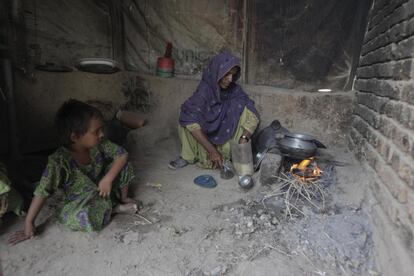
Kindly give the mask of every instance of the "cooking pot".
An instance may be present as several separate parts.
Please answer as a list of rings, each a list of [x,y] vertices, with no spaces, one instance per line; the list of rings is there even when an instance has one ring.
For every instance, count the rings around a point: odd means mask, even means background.
[[[323,144],[310,135],[298,133],[286,133],[283,138],[279,140],[278,145],[281,152],[286,155],[296,158],[301,159],[305,159],[311,157],[315,155],[318,147],[321,148],[327,148]]]

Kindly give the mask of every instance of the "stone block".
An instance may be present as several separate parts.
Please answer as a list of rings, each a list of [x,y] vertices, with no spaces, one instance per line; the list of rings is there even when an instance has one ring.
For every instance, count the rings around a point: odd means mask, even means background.
[[[282,159],[283,159],[281,155],[274,153],[267,153],[261,163],[259,171],[259,179],[261,184],[264,185],[269,185],[274,184],[278,181],[277,180],[276,176],[278,176],[282,163]]]

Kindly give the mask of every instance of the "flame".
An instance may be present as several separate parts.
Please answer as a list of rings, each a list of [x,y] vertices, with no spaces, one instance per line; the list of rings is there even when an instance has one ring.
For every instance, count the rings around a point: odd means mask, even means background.
[[[313,181],[320,177],[322,175],[323,171],[318,167],[316,162],[313,157],[308,158],[310,159],[305,159],[298,163],[293,164],[290,169],[290,173],[295,177],[300,180],[304,182],[308,182]]]

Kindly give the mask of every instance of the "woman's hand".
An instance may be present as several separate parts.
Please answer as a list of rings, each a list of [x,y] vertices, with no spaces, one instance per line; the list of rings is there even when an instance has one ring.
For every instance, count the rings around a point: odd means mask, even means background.
[[[105,178],[102,178],[98,185],[99,195],[102,197],[109,197],[112,187],[112,181],[108,180],[104,177]]]
[[[216,147],[208,140],[208,138],[204,132],[200,129],[196,129],[196,130],[191,131],[191,133],[198,143],[200,143],[207,152],[208,154],[208,158],[212,161],[213,165],[213,169],[220,168],[222,168],[223,160],[222,155],[218,152]]]
[[[213,148],[215,149],[210,152],[209,151],[209,156],[210,160],[213,162],[213,169],[220,168],[222,168],[223,163],[223,159],[221,154],[218,152],[216,148]]]
[[[25,224],[24,230],[21,230],[16,232],[12,235],[9,237],[8,241],[10,245],[15,245],[23,241],[33,238],[35,235],[35,227],[33,223],[27,222]]]

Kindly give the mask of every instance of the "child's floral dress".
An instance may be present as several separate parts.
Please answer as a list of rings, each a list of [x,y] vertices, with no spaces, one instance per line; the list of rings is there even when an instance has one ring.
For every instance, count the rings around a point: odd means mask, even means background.
[[[125,149],[107,140],[105,140],[90,151],[91,159],[91,163],[87,165],[80,165],[72,158],[69,150],[64,147],[60,147],[49,157],[47,166],[43,173],[41,180],[34,193],[35,196],[47,197],[54,193],[57,189],[62,189],[64,193],[64,201],[63,206],[58,212],[58,218],[60,222],[66,225],[72,230],[89,231],[87,232],[100,230],[109,223],[113,206],[119,203],[120,193],[120,189],[129,185],[134,176],[133,170],[129,163],[125,165],[118,175],[113,184],[110,198],[104,198],[100,196],[97,185],[102,178],[110,168],[113,160],[126,152]]]

